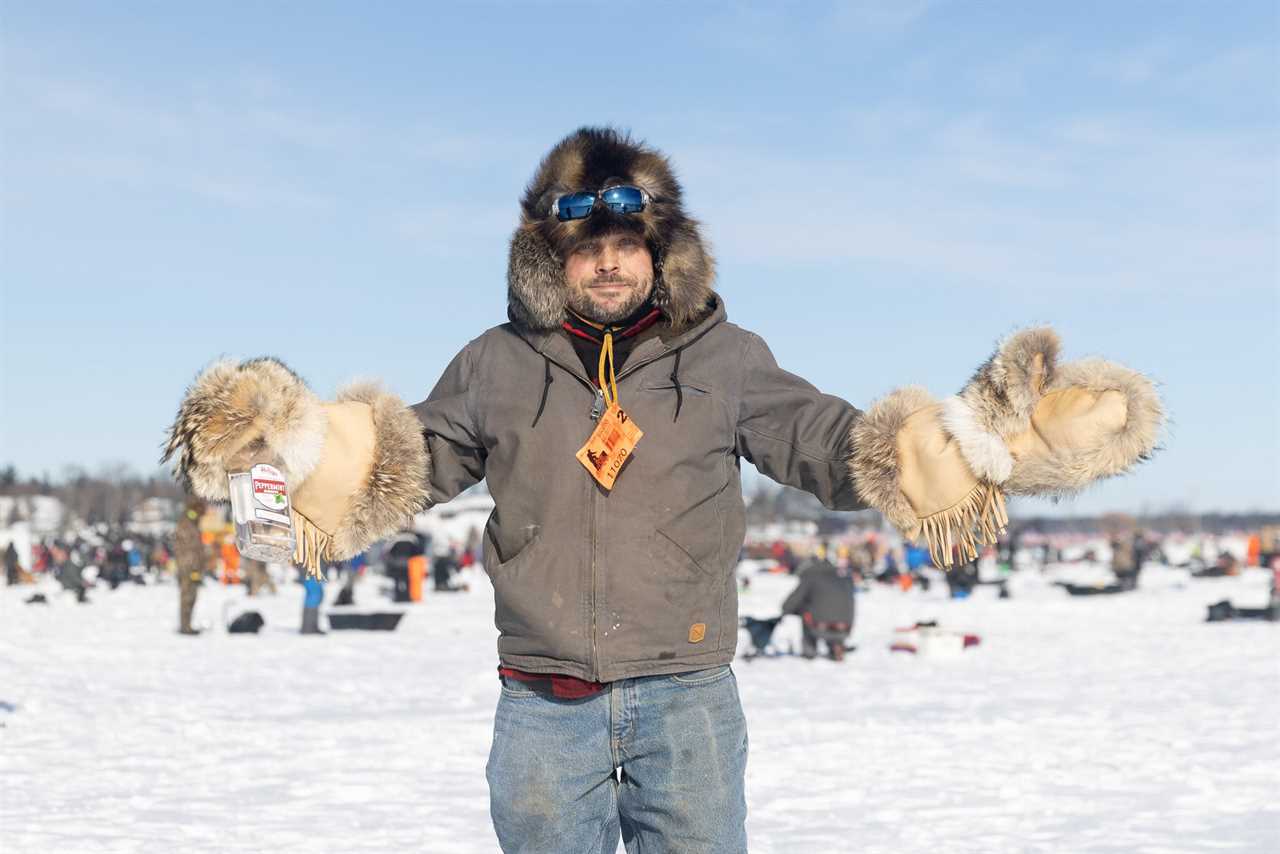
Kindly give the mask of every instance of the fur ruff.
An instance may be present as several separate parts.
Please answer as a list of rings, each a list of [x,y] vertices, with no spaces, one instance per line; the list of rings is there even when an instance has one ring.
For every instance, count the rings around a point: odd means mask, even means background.
[[[1036,404],[1054,375],[1060,344],[1057,334],[1048,326],[1019,331],[1004,339],[990,358],[980,366],[961,392],[944,403],[943,422],[949,434],[957,441],[966,460],[977,475],[996,484],[1002,483],[1011,475],[1013,460],[1006,447],[1005,440],[1026,430]],[[1037,371],[1037,356],[1042,368]]]
[[[430,464],[421,421],[399,398],[383,389],[378,383],[362,382],[349,385],[337,394],[338,401],[355,401],[367,403],[371,407],[375,433],[375,447],[371,471],[362,489],[351,498],[346,515],[333,537],[330,552],[334,559],[348,559],[378,540],[401,530],[416,513],[426,508],[429,502],[428,488]]]
[[[912,386],[897,390],[873,404],[855,423],[850,432],[850,471],[859,494],[863,501],[880,512],[910,540],[924,539],[935,566],[948,567],[954,563],[953,547],[958,547],[963,560],[976,558],[979,543],[993,543],[1009,520],[1000,488],[981,480],[957,504],[923,518],[918,516],[901,486],[898,435],[911,414],[935,403],[924,388]]]
[[[923,387],[909,386],[896,390],[874,403],[851,427],[849,465],[854,484],[863,501],[883,514],[888,521],[909,537],[914,538],[920,529],[919,519],[900,486],[900,463],[897,438],[909,415],[935,402]]]
[[[1048,326],[1019,331],[1003,340],[993,355],[980,366],[958,396],[972,412],[973,422],[986,431],[1003,439],[1023,432],[1029,424],[1031,414],[1054,375],[1060,344],[1057,334]],[[1037,373],[1034,369],[1037,355],[1042,358],[1043,370]]]
[[[1016,461],[1010,479],[1002,485],[1010,494],[1066,497],[1077,493],[1096,480],[1121,474],[1151,457],[1157,449],[1165,413],[1154,384],[1150,379],[1127,367],[1098,358],[1089,358],[1062,365],[1057,370],[1053,381],[1045,392],[1072,387],[1081,387],[1096,392],[1115,390],[1124,394],[1127,412],[1125,424],[1119,431],[1086,448],[1028,457]]]
[[[565,138],[547,154],[523,194],[521,221],[511,240],[508,271],[508,314],[512,322],[529,330],[544,331],[558,328],[563,321],[567,295],[563,264],[567,253],[578,241],[614,230],[631,231],[643,235],[654,258],[654,300],[677,333],[692,326],[705,317],[713,307],[714,259],[702,236],[698,222],[688,216],[682,206],[682,189],[669,160],[656,150],[615,129],[584,127]],[[636,185],[648,192],[652,200],[642,213],[621,215],[599,208],[587,219],[561,222],[551,210],[555,198],[562,193],[600,188],[616,183]]]
[[[304,381],[277,359],[266,357],[238,363],[228,359],[218,360],[200,373],[187,391],[168,436],[161,463],[174,458],[174,472],[188,491],[213,502],[229,500],[227,474],[247,467],[249,461],[262,455],[275,456],[289,481],[302,482],[315,468],[323,450],[326,420],[319,400],[307,387]]]
[[[983,428],[978,422],[973,410],[960,396],[952,396],[943,401],[942,422],[947,433],[956,440],[967,463],[979,477],[997,484],[1002,483],[1010,476],[1015,462],[1003,439]]]

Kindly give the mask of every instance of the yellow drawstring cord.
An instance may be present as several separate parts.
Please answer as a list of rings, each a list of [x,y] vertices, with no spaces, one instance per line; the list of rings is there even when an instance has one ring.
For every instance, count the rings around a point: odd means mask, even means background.
[[[618,397],[613,354],[613,341],[611,332],[605,332],[601,348],[598,371],[599,386],[606,408],[617,403]],[[607,360],[608,366],[608,375],[609,385],[606,384],[606,375],[605,370]]]

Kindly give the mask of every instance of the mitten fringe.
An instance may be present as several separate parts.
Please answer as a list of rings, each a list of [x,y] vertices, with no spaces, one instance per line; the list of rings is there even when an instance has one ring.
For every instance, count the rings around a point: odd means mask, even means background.
[[[319,528],[310,519],[291,508],[291,519],[294,527],[295,543],[292,559],[293,563],[305,569],[307,578],[315,578],[322,581],[326,580],[321,568],[322,561],[331,560],[331,537]]]
[[[951,567],[954,562],[953,548],[958,545],[963,561],[972,560],[978,556],[978,544],[996,544],[999,535],[1003,533],[1008,523],[1007,510],[1002,492],[998,487],[986,482],[979,482],[964,499],[951,507],[919,520],[919,535],[925,539],[934,565],[940,567]]]

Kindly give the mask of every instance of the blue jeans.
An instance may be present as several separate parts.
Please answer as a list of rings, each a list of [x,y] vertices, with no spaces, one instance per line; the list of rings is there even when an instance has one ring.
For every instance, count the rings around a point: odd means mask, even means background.
[[[592,697],[567,701],[536,692],[513,680],[504,680],[495,718],[494,738],[486,771],[494,827],[504,854],[615,854],[620,835],[627,852],[713,852],[727,854],[746,851],[744,778],[748,750],[746,725],[734,676],[728,665],[687,673],[619,680]]]

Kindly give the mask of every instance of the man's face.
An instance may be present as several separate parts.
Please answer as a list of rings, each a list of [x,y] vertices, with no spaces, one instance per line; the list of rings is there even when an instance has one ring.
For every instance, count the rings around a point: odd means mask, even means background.
[[[643,238],[638,235],[622,232],[613,232],[606,235],[585,240],[576,245],[564,261],[565,275],[569,290],[567,303],[574,311],[598,323],[611,323],[625,318],[637,309],[652,293],[654,273],[651,254]]]

